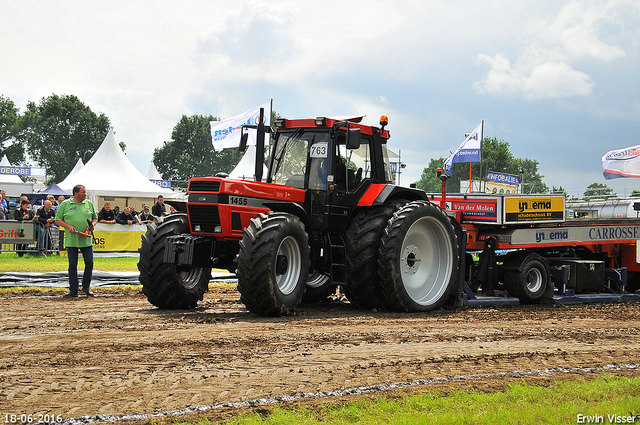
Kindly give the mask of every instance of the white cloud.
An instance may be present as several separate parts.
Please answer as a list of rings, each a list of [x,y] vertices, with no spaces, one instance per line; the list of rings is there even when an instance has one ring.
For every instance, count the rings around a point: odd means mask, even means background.
[[[554,18],[550,19],[533,21],[525,32],[529,38],[523,51],[516,59],[513,65],[504,53],[498,53],[492,57],[485,54],[479,54],[477,60],[479,64],[488,65],[490,69],[473,87],[477,93],[511,97],[520,96],[527,100],[553,99],[592,95],[594,82],[588,74],[575,68],[578,61],[591,60],[609,62],[625,56],[624,50],[601,40],[601,28],[606,25],[611,25],[619,30],[624,29],[623,19],[619,16],[620,4],[627,1],[610,0],[605,2],[573,1],[564,6]]]

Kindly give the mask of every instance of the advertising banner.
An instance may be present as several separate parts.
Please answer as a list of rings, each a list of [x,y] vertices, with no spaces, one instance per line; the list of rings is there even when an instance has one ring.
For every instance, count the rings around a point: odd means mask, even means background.
[[[512,194],[517,193],[517,189],[519,184],[519,178],[518,176],[502,173],[493,172],[489,171],[491,172],[487,172],[486,178],[485,189],[487,193]]]
[[[141,244],[141,238],[146,232],[146,225],[139,225],[137,224],[131,225],[97,223],[94,230],[94,251],[98,252],[103,251],[137,251]]]
[[[531,222],[541,222],[564,221],[564,215],[565,211],[564,202],[564,195],[558,196],[529,196],[525,197],[519,196],[505,196],[505,217],[504,224],[512,223]]]
[[[499,224],[499,220],[501,216],[499,212],[499,207],[498,198],[492,197],[471,196],[447,195],[445,209],[448,211],[462,212],[462,220],[466,223],[484,223]],[[439,205],[441,197],[437,196],[433,197],[429,196],[430,201]]]
[[[0,220],[0,243],[21,244],[32,244],[35,240],[35,222],[31,221]]]

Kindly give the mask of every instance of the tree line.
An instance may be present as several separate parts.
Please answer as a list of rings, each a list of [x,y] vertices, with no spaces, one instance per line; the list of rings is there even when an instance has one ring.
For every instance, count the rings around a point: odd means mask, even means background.
[[[85,164],[98,149],[112,126],[109,118],[103,113],[96,113],[76,96],[53,94],[36,102],[30,101],[22,113],[10,98],[0,95],[0,158],[5,154],[13,166],[26,165],[28,160],[45,169],[48,179],[47,183],[63,181],[80,158]],[[187,181],[192,177],[214,175],[219,172],[231,172],[243,155],[236,149],[226,149],[217,153],[213,148],[210,129],[210,122],[220,120],[212,115],[183,115],[173,129],[170,140],[164,141],[161,147],[154,149],[152,160],[164,180]],[[126,152],[126,143],[120,142],[121,149]]]

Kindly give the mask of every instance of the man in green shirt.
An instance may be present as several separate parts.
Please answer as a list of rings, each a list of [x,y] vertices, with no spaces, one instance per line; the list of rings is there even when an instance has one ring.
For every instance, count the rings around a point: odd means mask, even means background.
[[[69,291],[64,297],[77,297],[79,284],[77,271],[78,257],[78,251],[82,252],[85,265],[82,281],[83,292],[89,297],[95,296],[90,287],[93,268],[93,240],[91,231],[97,222],[97,217],[93,203],[86,199],[86,188],[82,185],[76,185],[73,189],[73,196],[61,203],[56,213],[55,220],[57,224],[65,229],[64,244],[66,248],[69,261]]]

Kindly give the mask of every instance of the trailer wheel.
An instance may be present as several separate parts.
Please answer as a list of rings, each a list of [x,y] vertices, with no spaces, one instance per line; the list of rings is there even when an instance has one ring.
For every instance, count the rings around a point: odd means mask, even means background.
[[[244,236],[240,244],[240,251],[238,257],[238,290],[247,309],[253,313],[266,316],[278,316],[290,314],[301,300],[309,274],[309,253],[308,236],[301,221],[295,215],[274,212],[266,214],[260,214],[255,218],[251,219],[250,224],[244,231]]]
[[[524,259],[517,270],[506,270],[504,276],[506,288],[509,294],[519,299],[522,304],[531,304],[540,300],[544,294],[549,282],[549,274],[542,259],[537,254],[531,254]]]
[[[379,270],[383,293],[389,305],[393,310],[406,312],[415,311],[428,311],[438,308],[444,304],[455,289],[459,275],[459,261],[455,236],[453,227],[448,217],[439,207],[427,201],[416,201],[400,209],[390,221],[385,231],[380,245]]]
[[[183,213],[173,213],[160,223],[148,224],[146,234],[142,236],[142,245],[138,250],[139,256],[138,268],[140,272],[139,280],[142,284],[142,290],[149,302],[157,307],[165,309],[179,309],[195,307],[198,301],[203,300],[203,295],[208,289],[208,283],[211,277],[211,268],[178,266],[163,262],[168,237],[189,232],[188,217]]]
[[[377,266],[378,251],[384,230],[393,214],[406,201],[394,201],[387,205],[363,210],[355,215],[345,233],[344,240],[345,244],[347,267],[347,284],[343,287],[346,298],[356,307],[364,309],[385,308],[385,301],[380,288]]]

